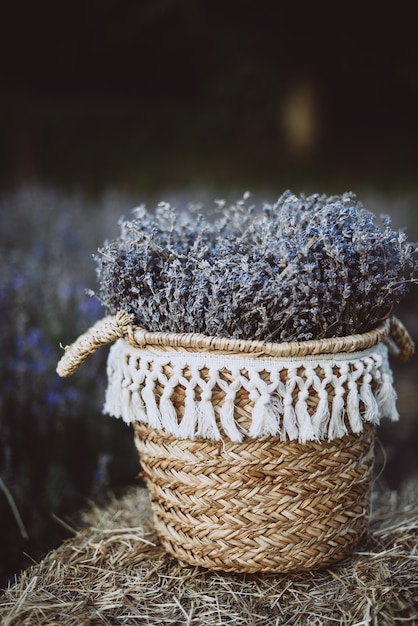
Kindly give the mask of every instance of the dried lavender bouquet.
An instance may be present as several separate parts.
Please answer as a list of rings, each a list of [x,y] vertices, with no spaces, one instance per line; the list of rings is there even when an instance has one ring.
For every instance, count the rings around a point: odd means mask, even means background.
[[[106,243],[96,256],[99,287],[97,296],[110,314],[122,310],[134,316],[134,323],[150,331],[195,332],[226,337],[275,341],[298,341],[359,333],[371,330],[394,312],[407,293],[411,282],[415,282],[417,244],[409,243],[403,230],[393,231],[389,216],[379,218],[364,208],[354,194],[297,196],[287,191],[274,203],[258,207],[249,204],[249,193],[231,207],[220,201],[216,202],[209,219],[191,210],[187,212],[177,211],[167,203],[161,203],[153,213],[142,207],[134,209],[132,219],[121,220],[120,238]]]

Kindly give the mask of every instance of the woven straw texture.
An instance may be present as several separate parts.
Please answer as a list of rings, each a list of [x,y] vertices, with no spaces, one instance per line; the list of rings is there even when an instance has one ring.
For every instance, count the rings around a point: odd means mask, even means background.
[[[312,570],[340,559],[356,544],[367,528],[368,510],[373,464],[375,427],[369,424],[360,435],[350,435],[331,442],[310,442],[282,441],[277,437],[255,440],[246,439],[244,443],[181,440],[139,423],[134,423],[135,441],[139,452],[144,477],[150,492],[156,529],[166,550],[182,561],[215,570],[246,572],[279,572]]]

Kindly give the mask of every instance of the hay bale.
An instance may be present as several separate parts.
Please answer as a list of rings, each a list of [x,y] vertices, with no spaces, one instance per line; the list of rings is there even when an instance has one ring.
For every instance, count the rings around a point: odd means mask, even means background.
[[[193,624],[243,626],[291,624],[295,626],[367,625],[392,626],[396,623],[418,624],[418,476],[406,483],[399,493],[380,487],[375,490],[369,534],[357,548],[353,555],[334,566],[317,572],[289,575],[249,575],[223,574],[181,564],[163,552],[154,533],[147,491],[142,488],[132,489],[122,498],[113,500],[105,509],[93,508],[83,515],[85,527],[36,565],[25,571],[0,597],[0,623],[4,626],[35,626],[59,624],[65,626],[106,625],[120,624],[129,625]]]

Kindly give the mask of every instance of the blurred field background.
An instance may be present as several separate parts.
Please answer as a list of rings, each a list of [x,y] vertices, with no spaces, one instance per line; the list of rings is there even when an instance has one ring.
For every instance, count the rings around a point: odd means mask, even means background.
[[[237,199],[248,189],[256,201],[273,200],[284,191],[336,193],[352,190],[373,212],[391,214],[394,227],[406,226],[409,239],[418,241],[418,50],[410,16],[403,14],[337,14],[295,13],[259,2],[190,0],[114,0],[61,3],[11,3],[3,15],[0,43],[0,447],[0,586],[67,536],[78,511],[90,502],[104,503],[108,494],[136,483],[138,464],[129,427],[100,414],[105,388],[106,349],[98,353],[71,378],[62,382],[54,372],[63,344],[71,342],[103,314],[99,305],[84,292],[96,286],[92,254],[105,240],[118,234],[117,219],[139,204],[167,200],[180,207],[191,201],[211,203],[214,198]],[[400,424],[382,424],[379,435],[385,454],[378,451],[378,468],[391,488],[396,489],[409,474],[418,472],[417,357],[408,365],[393,364],[399,398]],[[417,286],[398,313],[417,342]]]

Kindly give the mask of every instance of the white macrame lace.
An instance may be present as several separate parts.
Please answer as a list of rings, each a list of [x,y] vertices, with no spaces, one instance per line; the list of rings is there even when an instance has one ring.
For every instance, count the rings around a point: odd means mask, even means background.
[[[303,443],[309,440],[331,440],[346,435],[349,429],[356,434],[362,431],[364,422],[378,423],[383,416],[397,421],[396,396],[386,347],[383,343],[362,352],[293,358],[261,357],[247,355],[221,355],[214,353],[171,351],[134,348],[120,338],[110,349],[107,368],[108,378],[104,412],[129,423],[139,421],[181,438],[193,439],[199,437],[217,440],[227,437],[233,441],[241,441],[245,435],[255,438],[273,435]],[[243,388],[248,392],[252,405],[251,424],[247,432],[235,419],[235,402],[238,392]],[[178,385],[184,390],[184,414],[180,422],[172,399]],[[218,421],[211,400],[216,387],[224,393]],[[317,397],[314,408],[307,402],[312,392]],[[225,370],[231,373],[227,378],[221,374]]]

